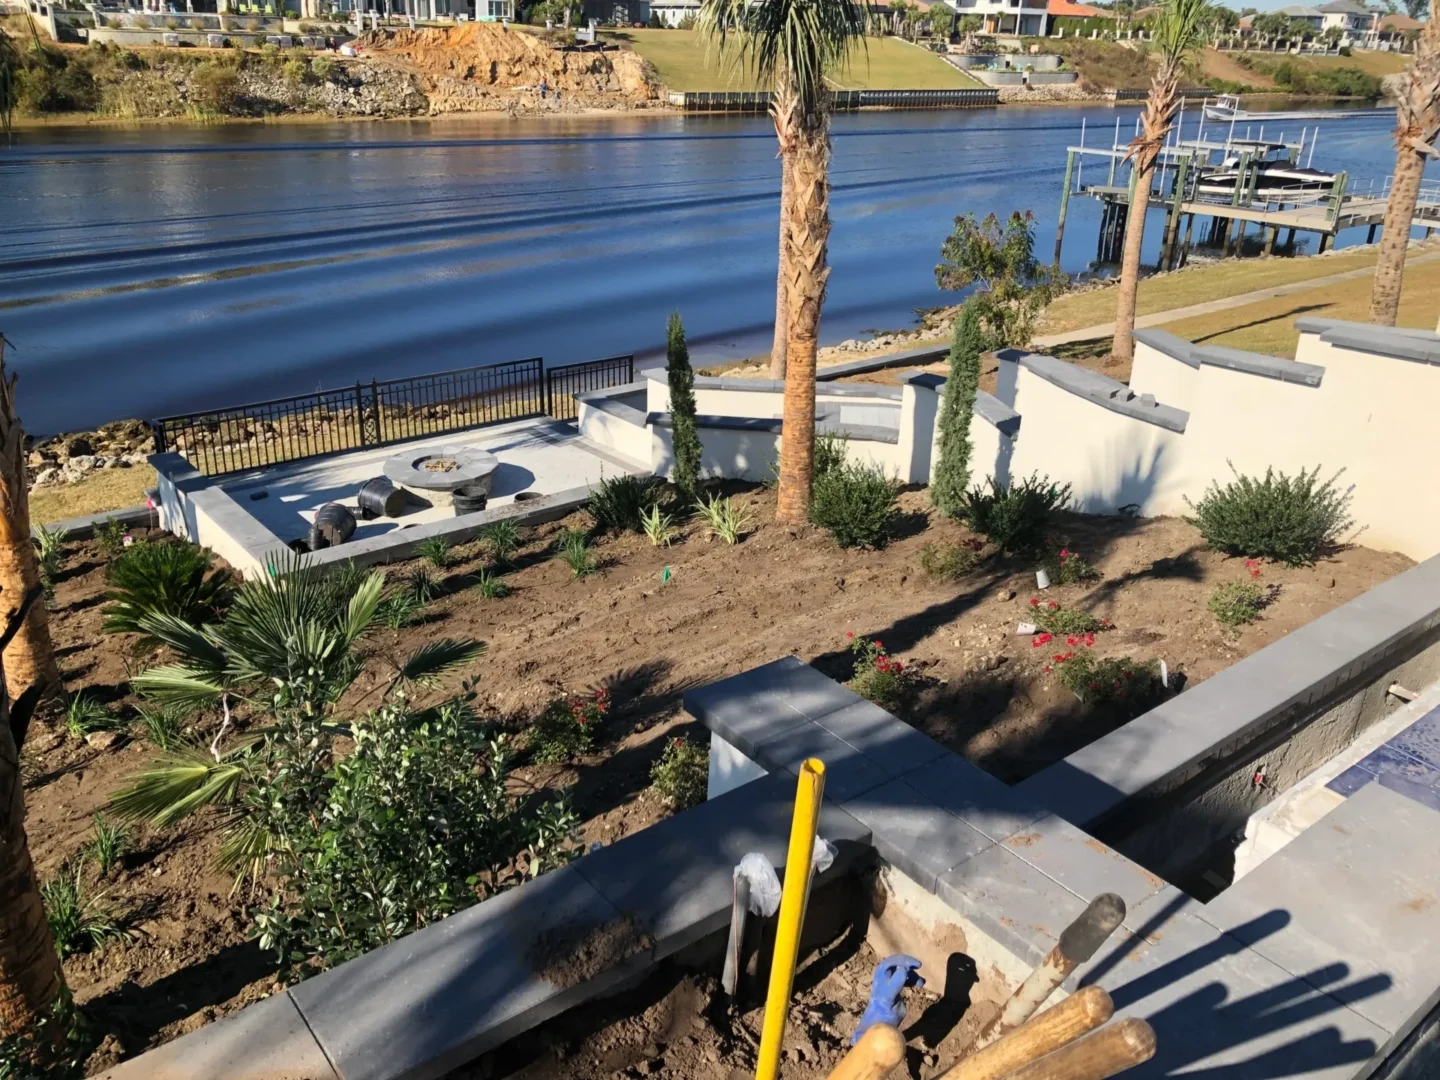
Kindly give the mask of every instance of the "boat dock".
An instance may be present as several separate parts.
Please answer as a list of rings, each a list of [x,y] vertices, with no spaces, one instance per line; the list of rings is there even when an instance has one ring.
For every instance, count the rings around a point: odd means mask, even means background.
[[[1312,162],[1315,148],[1313,134],[1308,143],[1303,132],[1300,142],[1264,141],[1262,127],[1259,138],[1233,137],[1233,124],[1223,140],[1205,140],[1203,122],[1195,139],[1185,140],[1176,135],[1163,149],[1152,172],[1149,209],[1166,215],[1159,269],[1173,269],[1185,264],[1194,237],[1196,218],[1209,219],[1201,228],[1200,243],[1220,248],[1225,256],[1240,251],[1252,224],[1259,230],[1266,255],[1272,252],[1282,231],[1288,233],[1282,247],[1289,247],[1300,232],[1318,235],[1318,252],[1324,252],[1344,228],[1369,227],[1368,242],[1373,242],[1385,215],[1390,181],[1357,183],[1342,171],[1326,186],[1311,189],[1261,187],[1265,160],[1285,153],[1291,166],[1298,166],[1308,148]],[[1101,262],[1118,262],[1138,176],[1127,160],[1118,125],[1111,146],[1086,146],[1083,125],[1080,144],[1068,147],[1054,258],[1059,261],[1070,197],[1079,196],[1094,198],[1104,205],[1096,258]],[[1440,184],[1428,181],[1422,188],[1413,221],[1415,227],[1440,230]],[[1202,181],[1226,160],[1234,162],[1235,179],[1229,192],[1202,189]],[[1093,161],[1103,175],[1103,183],[1084,183],[1085,165]]]

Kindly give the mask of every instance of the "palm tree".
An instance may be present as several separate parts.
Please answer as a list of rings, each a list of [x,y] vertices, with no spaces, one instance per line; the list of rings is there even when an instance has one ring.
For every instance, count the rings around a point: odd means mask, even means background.
[[[782,197],[781,216],[786,284],[786,367],[777,520],[799,524],[808,519],[814,463],[815,375],[819,323],[827,279],[829,136],[829,98],[824,82],[826,70],[844,64],[855,41],[863,39],[867,19],[865,6],[852,0],[762,0],[752,6],[749,0],[702,0],[701,26],[722,52],[734,42],[742,58],[752,64],[761,81],[774,87],[772,114],[788,186]]]
[[[786,296],[788,276],[785,255],[786,232],[782,221],[778,234],[778,251],[775,317],[769,368],[771,379],[784,379],[786,374],[786,357],[787,311]],[[786,205],[789,186],[789,178],[785,158],[781,157],[781,176],[780,199],[782,207]]]
[[[1211,17],[1211,0],[1166,0],[1153,21],[1153,41],[1159,53],[1159,64],[1153,78],[1142,118],[1142,130],[1126,151],[1135,171],[1134,196],[1127,218],[1113,350],[1115,358],[1129,362],[1133,356],[1133,336],[1142,244],[1155,163],[1163,147],[1180,100],[1179,80],[1184,59],[1203,42],[1205,28]]]
[[[40,578],[29,513],[25,437],[16,409],[15,387],[17,376],[6,372],[4,352],[7,341],[0,333],[0,594],[17,602],[39,586]],[[15,700],[33,701],[43,694],[59,690],[61,684],[44,604],[31,604],[27,617],[3,653],[3,663],[8,689]]]
[[[173,649],[180,662],[151,669],[132,679],[132,687],[159,704],[186,709],[218,709],[222,723],[209,746],[191,745],[168,750],[113,797],[112,806],[119,815],[166,827],[207,806],[222,805],[230,818],[219,861],[224,868],[257,876],[267,855],[285,842],[265,828],[275,775],[284,772],[291,791],[314,790],[303,781],[330,768],[334,739],[353,733],[351,727],[334,719],[335,708],[367,667],[361,645],[380,615],[385,578],[379,571],[366,574],[350,565],[327,576],[293,557],[269,564],[266,577],[243,583],[230,610],[219,624],[197,626],[171,615],[151,615],[140,620],[143,631]],[[479,656],[481,643],[446,639],[429,642],[394,667],[391,678],[374,689],[384,696],[397,687],[429,680]],[[225,747],[236,704],[275,721]]]
[[[1415,53],[1398,94],[1396,131],[1397,157],[1386,210],[1371,297],[1370,322],[1392,326],[1397,322],[1406,252],[1426,158],[1439,156],[1435,143],[1440,134],[1440,2],[1431,0],[1430,15],[1420,36]]]
[[[18,745],[11,728],[23,729],[29,717],[12,714],[3,674],[0,670],[0,897],[5,898],[0,904],[0,1043],[16,1036],[32,1035],[47,1022],[63,988],[60,964],[42,902],[28,847]],[[28,606],[34,606],[41,592],[37,586],[11,615],[6,630],[0,636],[0,649],[20,630]],[[28,705],[17,702],[17,711],[33,706],[33,698]]]

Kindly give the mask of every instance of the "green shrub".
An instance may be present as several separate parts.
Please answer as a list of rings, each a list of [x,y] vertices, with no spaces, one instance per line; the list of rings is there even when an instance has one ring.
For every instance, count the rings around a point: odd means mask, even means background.
[[[584,578],[593,575],[597,569],[588,537],[583,530],[575,529],[562,533],[558,545],[558,557],[572,572],[576,579]]]
[[[1065,509],[1070,501],[1070,485],[1057,486],[1037,473],[1016,484],[1000,484],[992,476],[988,482],[988,491],[978,486],[967,492],[962,515],[972,527],[996,544],[1006,553],[1032,554],[1042,550],[1056,513]]]
[[[240,98],[240,74],[230,65],[211,60],[198,64],[189,77],[190,98],[201,110],[218,115],[226,115],[234,112]]]
[[[480,533],[480,538],[490,551],[492,559],[499,563],[508,563],[519,549],[521,542],[520,530],[513,520],[505,519],[485,526]]]
[[[416,545],[415,554],[438,569],[445,569],[450,565],[452,552],[451,544],[446,538],[439,536],[432,536],[421,541]]]
[[[1032,610],[1032,618],[1036,626],[1046,633],[1066,635],[1092,634],[1108,627],[1108,623],[1087,612],[1064,607],[1054,600],[1043,602],[1032,596],[1030,603]]]
[[[653,478],[630,475],[623,475],[610,478],[603,478],[591,493],[588,509],[598,529],[603,532],[643,532],[645,518],[657,497]]]
[[[700,502],[698,509],[707,526],[707,530],[710,537],[731,545],[736,544],[751,527],[752,521],[747,511],[735,504],[732,498],[715,495],[708,500]]]
[[[697,410],[693,387],[694,373],[690,363],[684,330],[679,312],[670,315],[667,331],[667,375],[672,426],[672,443],[675,462],[673,474],[675,486],[684,498],[692,501],[698,498],[702,453],[696,421]]]
[[[129,845],[129,832],[122,826],[109,823],[98,811],[93,817],[93,835],[87,846],[89,857],[94,861],[101,876],[106,876],[119,862]]]
[[[709,751],[705,745],[680,737],[674,737],[668,741],[662,754],[651,769],[652,784],[658,794],[675,810],[682,810],[706,800],[708,787]]]
[[[200,625],[218,620],[231,603],[234,595],[233,577],[226,571],[212,571],[213,555],[209,550],[186,543],[159,543],[141,542],[133,545],[111,561],[107,569],[109,588],[106,594],[107,604],[103,611],[103,628],[110,633],[146,633],[141,623],[148,617],[174,617],[195,625]]]
[[[294,86],[303,85],[309,74],[309,67],[303,59],[293,58],[284,63],[282,67],[282,76],[287,84]]]
[[[469,906],[520,877],[533,876],[569,860],[577,819],[562,799],[516,799],[509,791],[508,751],[502,739],[489,739],[466,705],[453,701],[416,715],[393,703],[354,725],[355,751],[330,767],[314,790],[276,792],[287,849],[275,859],[276,887],[269,906],[255,915],[261,944],[292,964],[316,961],[327,967],[370,951]]]
[[[1250,581],[1221,583],[1213,589],[1208,600],[1208,608],[1221,624],[1228,627],[1238,627],[1249,623],[1258,618],[1265,604],[1265,594],[1259,586]]]
[[[814,474],[817,478],[829,474],[845,465],[848,451],[848,436],[840,433],[825,433],[816,437],[814,444]]]
[[[851,650],[856,656],[854,674],[848,684],[856,693],[888,711],[896,712],[914,690],[915,675],[900,661],[889,657],[880,641],[856,637],[853,633],[847,633]]]
[[[322,82],[328,81],[334,73],[337,67],[336,61],[329,56],[317,55],[310,60],[310,69],[314,78]]]
[[[940,444],[939,457],[931,484],[930,497],[936,508],[947,517],[956,518],[962,515],[965,505],[965,494],[970,484],[970,458],[972,446],[969,435],[979,380],[980,358],[984,343],[978,304],[966,302],[955,323],[953,340],[949,354],[949,370],[939,412]]]
[[[72,867],[63,865],[55,877],[41,885],[40,891],[50,929],[59,955],[63,958],[103,945],[107,941],[126,936],[118,920],[102,903],[103,895],[90,893],[81,876],[82,865],[78,862]]]
[[[1114,706],[1128,719],[1146,711],[1159,701],[1164,694],[1158,678],[1158,665],[1153,661],[1140,663],[1126,657],[1098,659],[1089,650],[1056,655],[1056,667],[1060,680],[1081,703],[1099,706]]]
[[[68,990],[63,984],[49,1015],[41,1017],[37,1023],[0,1039],[0,1080],[80,1080],[85,1074],[85,1066],[94,1046],[93,1029],[81,1019]]]
[[[886,541],[888,529],[896,514],[900,485],[877,466],[846,463],[815,478],[812,495],[811,522],[827,530],[839,547],[882,547]]]
[[[114,559],[126,550],[124,542],[126,531],[124,525],[115,519],[109,519],[96,525],[93,532],[94,540],[102,555],[107,559]]]
[[[609,710],[609,694],[601,688],[588,697],[574,696],[557,699],[551,702],[532,728],[527,745],[533,760],[538,763],[553,763],[566,761],[593,748]]]
[[[1198,528],[1209,547],[1231,554],[1273,559],[1291,566],[1310,565],[1354,525],[1348,514],[1352,495],[1335,487],[1339,472],[1323,483],[1318,483],[1319,468],[1291,477],[1269,468],[1261,481],[1235,472],[1235,480],[1222,487],[1212,483],[1198,504],[1187,501],[1195,513],[1188,520]]]
[[[983,560],[983,543],[975,538],[958,543],[927,543],[921,548],[920,561],[921,567],[928,576],[941,581],[956,581],[974,571]]]

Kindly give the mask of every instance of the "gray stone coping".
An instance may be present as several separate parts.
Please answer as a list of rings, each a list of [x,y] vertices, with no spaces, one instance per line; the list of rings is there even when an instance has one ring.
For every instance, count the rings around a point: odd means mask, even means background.
[[[1194,369],[1198,370],[1201,365],[1200,359],[1195,355],[1197,348],[1193,343],[1186,341],[1167,331],[1156,329],[1138,329],[1133,332],[1133,338],[1170,357],[1179,361]]]
[[[1188,423],[1188,412],[1159,403],[1149,394],[1136,394],[1123,384],[1102,374],[1087,370],[1050,356],[1028,353],[1015,349],[1003,349],[994,354],[1000,360],[1019,364],[1053,385],[1090,401],[1110,411],[1182,434]]]
[[[149,524],[156,519],[159,510],[143,505],[80,516],[48,523],[43,526],[32,526],[32,536],[38,536],[40,528],[59,533],[64,540],[86,539],[93,536],[96,526],[113,520],[125,526]]]
[[[1193,355],[1203,364],[1279,380],[1285,382],[1312,387],[1320,387],[1325,371],[1322,367],[1226,347],[1210,346],[1195,349]]]
[[[726,376],[695,376],[694,383],[696,389],[726,390],[752,392],[783,393],[785,386],[784,380],[761,379]],[[855,397],[899,400],[901,395],[900,387],[880,384],[854,384],[832,383],[826,381],[824,385],[817,386],[817,397]],[[822,381],[817,374],[817,383]]]
[[[1350,330],[1370,334],[1380,334],[1386,336],[1408,336],[1430,341],[1440,340],[1440,336],[1430,329],[1380,326],[1370,323],[1311,316],[1301,316],[1294,324],[1301,333],[1321,334],[1333,330]]]
[[[1440,637],[1440,556],[1436,556],[1295,630],[1019,784],[1017,790],[1044,803],[1063,818],[1091,828],[1132,800],[1174,788],[1231,748],[1314,707],[1340,690]]]
[[[1027,962],[1038,962],[1094,894],[1079,890],[1116,891],[1136,904],[1164,886],[1163,882],[894,716],[790,656],[685,694],[686,711],[757,764],[773,773],[794,774],[805,757],[819,757],[827,766],[825,797],[870,830],[874,847],[881,856]]]
[[[938,391],[947,381],[946,377],[937,373],[929,372],[913,372],[907,375],[899,376],[900,385],[913,385],[923,389]]]
[[[618,386],[574,395],[576,402],[613,416],[637,426],[645,426],[646,410],[629,404],[621,399],[638,394],[642,403],[647,390],[647,383],[643,380]]]
[[[1414,333],[1395,332],[1393,328],[1364,327],[1364,329],[1336,328],[1320,334],[1322,342],[1390,358],[1432,365],[1440,365],[1440,340],[1433,334],[1422,337]]]
[[[1012,438],[1018,435],[1021,424],[1021,416],[990,393],[981,390],[976,393],[975,414],[990,423],[1003,435]]]
[[[946,357],[949,352],[949,344],[936,344],[875,357],[844,362],[819,368],[816,375],[817,381],[827,382],[850,376],[889,368],[931,363]]]
[[[896,428],[838,422],[827,416],[817,416],[816,429],[818,433],[842,435],[852,440],[898,444],[899,434]],[[783,421],[779,418],[753,418],[705,415],[696,416],[697,427],[703,429],[744,431],[780,435],[783,429]],[[659,428],[673,428],[672,414],[666,412],[651,412],[645,416],[645,424]]]

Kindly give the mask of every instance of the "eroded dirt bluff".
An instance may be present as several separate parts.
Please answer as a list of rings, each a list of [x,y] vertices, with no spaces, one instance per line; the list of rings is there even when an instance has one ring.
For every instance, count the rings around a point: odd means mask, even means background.
[[[449,30],[383,31],[367,35],[357,42],[368,56],[413,74],[428,97],[432,113],[507,109],[521,100],[532,106],[542,105],[534,89],[544,80],[552,92],[541,107],[586,108],[613,108],[657,99],[659,85],[641,57],[629,51],[562,48],[536,34],[487,23],[470,23]]]

